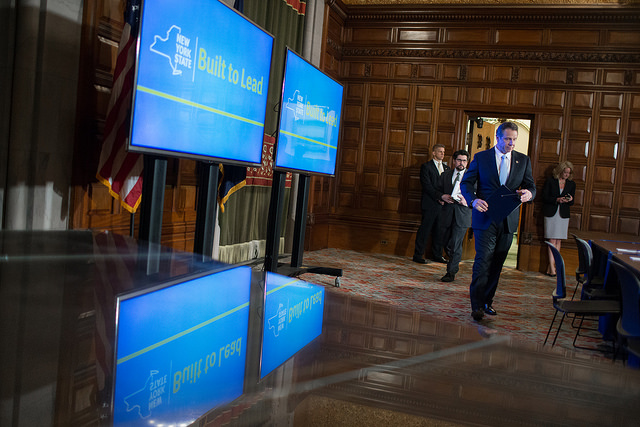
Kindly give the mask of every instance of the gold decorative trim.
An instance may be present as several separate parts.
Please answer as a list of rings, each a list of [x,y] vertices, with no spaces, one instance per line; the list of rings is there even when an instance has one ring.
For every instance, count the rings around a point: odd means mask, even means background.
[[[491,2],[487,0],[341,0],[346,6],[371,6],[424,5],[487,5],[494,6],[498,5],[509,6],[514,5],[543,6],[547,5],[596,6],[627,5],[640,3],[639,1],[635,0],[622,1],[618,0],[514,0]]]
[[[504,7],[491,13],[491,9],[483,8],[477,8],[478,13],[469,12],[469,7],[459,11],[450,9],[439,11],[422,12],[418,9],[414,12],[399,12],[375,11],[364,13],[360,10],[348,14],[349,22],[363,21],[367,22],[374,21],[440,22],[472,22],[476,21],[489,22],[531,22],[564,23],[568,21],[575,23],[619,23],[640,24],[640,10],[636,7],[629,9],[615,9],[604,7],[600,9],[587,9],[571,10],[565,9],[559,10],[555,13],[551,13],[547,10],[517,9],[511,9],[512,13],[507,13]]]
[[[343,57],[396,57],[419,58],[435,58],[481,60],[512,60],[523,61],[582,62],[615,63],[619,64],[630,63],[640,63],[640,53],[610,53],[588,52],[551,52],[529,51],[511,51],[448,49],[406,49],[380,48],[376,49],[343,47],[342,51]]]

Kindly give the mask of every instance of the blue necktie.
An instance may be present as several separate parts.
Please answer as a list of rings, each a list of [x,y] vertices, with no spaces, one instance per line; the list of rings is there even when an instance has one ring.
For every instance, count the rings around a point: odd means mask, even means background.
[[[505,184],[508,176],[508,168],[506,154],[503,154],[501,160],[499,171],[499,176],[500,184],[503,185]]]

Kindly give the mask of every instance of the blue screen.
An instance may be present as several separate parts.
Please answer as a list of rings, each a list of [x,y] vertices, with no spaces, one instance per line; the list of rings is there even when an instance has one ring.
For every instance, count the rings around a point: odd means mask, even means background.
[[[264,315],[261,378],[263,378],[320,335],[322,331],[323,310],[324,304],[324,288],[298,279],[267,272],[266,277],[266,298]]]
[[[251,272],[250,267],[238,267],[180,283],[131,298],[121,297],[118,302],[116,366],[114,379],[113,426],[189,424],[213,408],[231,401],[242,394],[245,375]]]
[[[281,104],[279,129],[275,167],[294,171],[321,174],[334,175],[337,155],[343,93],[343,86],[338,83],[290,50],[287,52]]]
[[[271,36],[222,3],[211,0],[155,0],[144,2],[142,13],[129,150],[243,163],[260,164],[261,158],[273,40]]]

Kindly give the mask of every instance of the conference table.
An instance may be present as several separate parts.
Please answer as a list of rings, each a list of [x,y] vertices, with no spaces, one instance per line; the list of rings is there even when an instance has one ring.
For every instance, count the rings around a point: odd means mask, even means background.
[[[611,259],[627,267],[640,278],[640,241],[627,240],[593,239],[589,241],[593,251],[593,255],[594,275],[604,277],[604,287],[619,286],[618,279],[614,272],[612,274]],[[598,329],[605,339],[613,339],[616,334],[616,325],[618,320],[618,316],[606,315],[600,317]],[[640,361],[630,354],[628,362],[631,366],[637,367],[640,366]]]
[[[609,278],[610,266],[610,260],[613,259],[627,267],[640,277],[640,241],[626,240],[592,239],[590,243],[593,250],[595,274],[602,276],[606,279]]]

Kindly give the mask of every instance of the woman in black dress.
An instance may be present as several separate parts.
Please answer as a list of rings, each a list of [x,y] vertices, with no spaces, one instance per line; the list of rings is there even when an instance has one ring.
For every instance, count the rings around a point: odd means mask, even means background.
[[[569,207],[574,204],[575,191],[576,187],[573,177],[573,165],[568,160],[560,163],[554,168],[552,176],[547,179],[542,192],[544,223],[544,237],[560,251],[562,239],[567,239],[568,227],[570,214]],[[548,276],[556,276],[556,271],[554,259],[550,248],[548,248],[549,262],[546,272]]]

